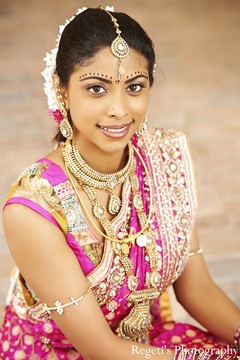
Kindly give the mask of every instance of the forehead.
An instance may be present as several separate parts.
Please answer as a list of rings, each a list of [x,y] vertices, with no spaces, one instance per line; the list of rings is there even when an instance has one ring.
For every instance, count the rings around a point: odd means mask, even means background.
[[[115,76],[116,74],[118,62],[118,58],[113,55],[111,51],[110,47],[105,47],[97,52],[92,58],[87,60],[84,64],[79,67],[78,71],[87,71],[91,72],[92,71],[107,72],[111,76]],[[148,71],[148,63],[145,57],[134,50],[130,49],[129,55],[125,58],[121,59],[121,61],[125,69],[126,73],[139,71],[143,70]]]

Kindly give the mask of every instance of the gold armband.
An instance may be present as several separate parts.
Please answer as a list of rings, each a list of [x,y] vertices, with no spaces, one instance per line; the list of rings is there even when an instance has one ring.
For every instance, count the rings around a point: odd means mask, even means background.
[[[71,302],[64,304],[62,304],[61,301],[57,300],[55,303],[55,307],[50,307],[46,304],[44,304],[44,308],[50,315],[50,311],[55,311],[60,315],[62,315],[64,310],[63,309],[69,306],[74,305],[78,306],[80,301],[82,300],[89,291],[91,288],[91,286],[89,285],[85,292],[79,297],[75,299],[72,297],[70,297]]]
[[[189,253],[189,257],[199,254],[200,254],[204,251],[203,250],[202,248],[199,248],[195,251],[193,251]]]

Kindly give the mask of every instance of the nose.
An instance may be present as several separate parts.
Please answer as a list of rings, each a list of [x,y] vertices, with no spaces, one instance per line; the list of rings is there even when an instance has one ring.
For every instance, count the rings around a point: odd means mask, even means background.
[[[113,118],[117,118],[115,119],[120,120],[127,116],[128,112],[127,108],[126,99],[124,99],[124,95],[119,94],[112,96],[109,100],[109,104],[107,110],[107,116]]]

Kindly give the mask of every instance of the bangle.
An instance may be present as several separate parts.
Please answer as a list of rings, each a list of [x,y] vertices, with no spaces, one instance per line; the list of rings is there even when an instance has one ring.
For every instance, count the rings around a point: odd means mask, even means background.
[[[234,347],[239,351],[240,351],[240,325],[235,332],[234,334],[233,343]]]
[[[199,254],[200,254],[204,251],[203,250],[202,248],[199,248],[195,251],[193,251],[189,253],[189,257]]]
[[[44,304],[44,310],[46,310],[49,315],[51,310],[52,311],[56,310],[56,312],[60,315],[64,314],[63,313],[63,309],[69,306],[74,305],[79,305],[79,303],[85,296],[89,291],[91,288],[91,286],[88,286],[88,287],[84,293],[79,297],[75,299],[72,297],[70,297],[71,302],[64,304],[62,304],[61,301],[57,300],[55,303],[55,307],[48,307],[48,305],[46,304]]]

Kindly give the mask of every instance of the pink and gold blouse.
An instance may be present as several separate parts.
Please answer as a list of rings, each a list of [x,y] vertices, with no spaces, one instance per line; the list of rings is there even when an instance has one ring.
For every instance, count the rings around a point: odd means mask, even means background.
[[[23,171],[10,190],[5,206],[15,203],[29,207],[54,224],[64,233],[68,245],[75,255],[83,271],[90,282],[92,290],[113,332],[115,332],[120,321],[129,314],[131,307],[126,299],[130,293],[127,284],[126,274],[119,258],[113,251],[111,242],[107,240],[103,243],[93,234],[86,221],[77,196],[71,184],[62,169],[50,160],[43,158]],[[132,142],[141,154],[149,171],[153,196],[153,214],[150,220],[161,263],[160,270],[160,282],[158,288],[161,295],[180,276],[188,260],[191,235],[196,211],[196,198],[192,165],[186,137],[181,133],[159,129],[152,129],[140,137],[134,136]],[[82,359],[46,311],[41,301],[28,285],[16,267],[12,280],[2,328],[0,332],[0,359]],[[155,346],[162,348],[172,348],[179,346],[202,349],[220,349],[229,345],[206,332],[187,324],[180,324],[166,319],[160,309],[161,297],[151,305],[152,328],[146,341]],[[136,212],[130,199],[131,187],[128,178],[123,187],[121,212],[112,221],[115,232],[119,236],[138,231],[139,225]],[[149,271],[149,262],[144,248],[134,245],[129,255],[133,265],[133,272],[138,278],[138,290],[146,287],[146,275]],[[136,171],[145,208],[149,205],[149,188],[142,163],[136,155],[137,167]]]

